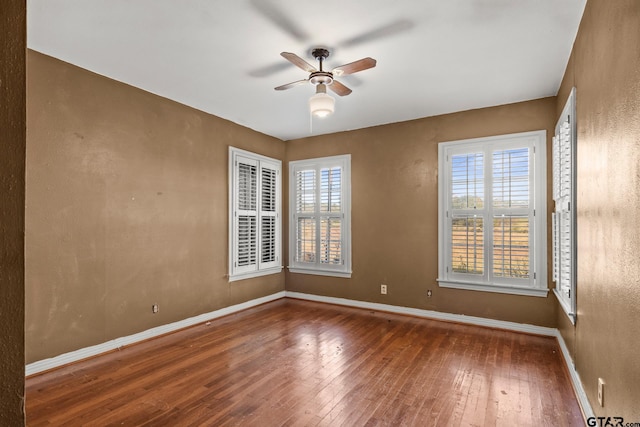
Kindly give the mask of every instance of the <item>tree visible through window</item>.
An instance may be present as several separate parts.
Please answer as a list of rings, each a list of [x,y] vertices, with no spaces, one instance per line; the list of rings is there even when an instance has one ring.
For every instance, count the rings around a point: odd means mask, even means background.
[[[544,138],[541,132],[444,143],[439,146],[440,176],[439,190],[440,218],[440,283],[444,286],[474,288],[490,287],[492,291],[510,288],[546,289],[545,279],[536,274],[544,269],[544,233],[535,233],[544,223],[544,215],[536,216],[536,209],[544,213],[544,161],[536,162],[536,154],[544,156]]]

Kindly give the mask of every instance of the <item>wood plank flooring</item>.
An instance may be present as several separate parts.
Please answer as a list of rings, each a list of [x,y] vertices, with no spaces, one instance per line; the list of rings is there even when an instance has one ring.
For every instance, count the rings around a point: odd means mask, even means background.
[[[26,381],[27,426],[133,425],[158,426],[491,426],[585,426],[556,340],[551,338],[290,299],[283,299],[31,378]]]

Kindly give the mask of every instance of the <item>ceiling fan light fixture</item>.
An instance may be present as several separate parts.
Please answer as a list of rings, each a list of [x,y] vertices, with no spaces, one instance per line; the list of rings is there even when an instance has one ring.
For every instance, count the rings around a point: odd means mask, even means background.
[[[316,87],[316,93],[309,99],[309,103],[310,113],[315,116],[321,118],[326,117],[330,115],[334,112],[335,108],[335,99],[326,93],[326,86],[323,84],[318,84]]]

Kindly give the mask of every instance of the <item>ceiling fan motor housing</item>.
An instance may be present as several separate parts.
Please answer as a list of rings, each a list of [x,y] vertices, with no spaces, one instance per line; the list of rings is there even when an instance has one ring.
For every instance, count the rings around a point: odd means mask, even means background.
[[[309,80],[312,84],[316,85],[321,84],[330,85],[333,81],[333,74],[329,72],[319,71],[310,74]]]
[[[330,85],[333,81],[333,74],[330,72],[323,71],[323,62],[330,54],[328,50],[324,48],[315,48],[312,52],[312,56],[319,61],[319,71],[312,72],[309,77],[309,82],[315,85],[321,84]]]

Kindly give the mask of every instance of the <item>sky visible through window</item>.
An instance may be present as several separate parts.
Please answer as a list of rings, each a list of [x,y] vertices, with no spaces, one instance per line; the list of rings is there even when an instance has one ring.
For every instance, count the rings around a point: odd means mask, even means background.
[[[451,156],[451,171],[452,243],[452,267],[454,272],[472,274],[485,274],[485,253],[486,233],[491,233],[493,243],[491,257],[493,264],[491,271],[495,277],[529,278],[529,219],[526,213],[516,211],[520,209],[528,209],[530,202],[530,155],[528,146],[519,148],[492,151],[489,165],[485,164],[486,152],[468,153]],[[483,219],[487,213],[486,195],[490,190],[493,218]],[[491,183],[485,183],[485,169],[488,165]]]

